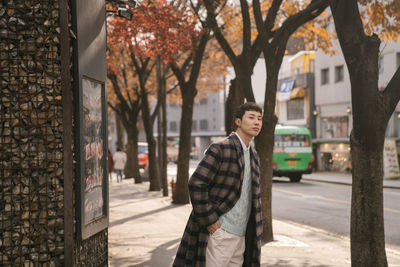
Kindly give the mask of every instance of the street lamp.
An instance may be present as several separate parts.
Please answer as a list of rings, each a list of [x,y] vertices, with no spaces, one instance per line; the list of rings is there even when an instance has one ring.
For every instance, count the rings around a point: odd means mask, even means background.
[[[117,16],[122,17],[128,20],[132,20],[133,14],[133,13],[130,9],[122,7],[118,7],[117,10]]]
[[[124,5],[126,6],[124,7],[121,6],[116,9],[118,10],[106,10],[107,13],[112,13],[117,14],[118,17],[120,17],[124,18],[128,20],[132,20],[133,15],[133,11],[132,13],[131,8],[134,8],[136,5],[136,1],[134,0],[123,0],[111,1],[112,0],[106,2],[112,3],[114,2],[115,3]],[[125,7],[128,5],[130,8]]]

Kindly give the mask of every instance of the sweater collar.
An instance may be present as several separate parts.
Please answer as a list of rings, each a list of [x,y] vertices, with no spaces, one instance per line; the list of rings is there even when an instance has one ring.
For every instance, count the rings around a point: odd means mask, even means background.
[[[246,145],[240,136],[237,132],[234,132],[234,133],[238,138],[242,146],[244,152],[248,152],[250,148],[250,143],[249,146],[246,147]]]

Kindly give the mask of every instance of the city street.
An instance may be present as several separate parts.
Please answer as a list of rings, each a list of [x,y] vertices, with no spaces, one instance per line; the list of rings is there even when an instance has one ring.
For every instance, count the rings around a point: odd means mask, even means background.
[[[272,208],[273,218],[290,221],[322,229],[337,234],[349,237],[350,232],[351,185],[347,185],[330,183],[312,182],[304,179],[299,183],[290,183],[287,177],[278,178],[276,176],[273,183],[272,202]],[[400,189],[384,189],[384,193],[385,239],[388,246],[393,246],[400,247],[400,233],[398,229],[398,223],[400,220]],[[168,166],[168,179],[170,181],[176,177],[176,164],[169,163]],[[194,171],[199,161],[195,160],[190,160],[190,174]],[[318,179],[318,176],[313,175],[314,179]]]
[[[261,267],[296,267],[300,266],[323,267],[329,267],[350,266],[350,242],[348,235],[349,208],[350,186],[304,181],[296,184],[287,182],[283,179],[275,179],[273,186],[273,221],[274,241],[263,246],[261,254]],[[147,267],[154,267],[171,266],[191,209],[191,205],[177,205],[171,204],[171,196],[163,197],[161,192],[148,192],[149,182],[134,184],[132,179],[124,179],[122,183],[115,183],[115,177],[110,187],[110,222],[108,234],[109,244],[109,266],[128,267],[134,266]],[[387,244],[398,242],[398,235],[394,229],[394,224],[398,215],[396,205],[389,205],[389,201],[398,202],[400,190],[385,190],[387,221],[387,240]],[[387,254],[389,266],[393,267],[400,266],[400,246],[387,245]],[[176,176],[176,164],[168,164],[170,180]],[[191,165],[191,173],[198,163],[193,161]]]
[[[291,183],[284,179],[274,179],[273,188],[272,210],[274,218],[287,220],[311,226],[349,237],[350,225],[351,186],[314,182],[303,181],[300,183]],[[386,244],[400,246],[400,234],[399,230],[400,212],[400,190],[394,189],[384,189],[385,224]]]

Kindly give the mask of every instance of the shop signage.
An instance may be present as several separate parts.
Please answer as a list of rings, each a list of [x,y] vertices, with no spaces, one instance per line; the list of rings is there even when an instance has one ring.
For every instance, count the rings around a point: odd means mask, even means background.
[[[385,140],[383,157],[384,163],[384,177],[387,178],[396,178],[400,176],[398,158],[395,140],[391,139],[387,139]]]
[[[285,80],[281,83],[278,95],[278,100],[281,101],[286,101],[290,99],[290,94],[292,90],[294,85],[295,79],[288,79],[290,80]]]

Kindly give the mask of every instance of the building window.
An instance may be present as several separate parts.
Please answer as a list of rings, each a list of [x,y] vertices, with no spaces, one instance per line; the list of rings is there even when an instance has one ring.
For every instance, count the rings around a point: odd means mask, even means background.
[[[400,65],[400,53],[399,51],[396,55],[396,67],[397,69]]]
[[[197,131],[197,121],[193,120],[192,123],[192,131]]]
[[[322,118],[321,123],[321,132],[322,138],[344,138],[348,137],[348,117],[325,117],[327,118]]]
[[[206,120],[200,120],[200,130],[206,131],[207,129],[208,131],[208,121]]]
[[[206,105],[207,103],[207,98],[202,98],[200,101],[200,105]]]
[[[378,62],[378,64],[379,74],[383,73],[384,69],[383,60],[383,56],[380,56]]]
[[[293,120],[304,119],[304,98],[297,98],[299,99],[294,99],[287,101],[287,120]]]
[[[170,124],[170,131],[173,132],[177,132],[177,122],[175,121],[171,121]]]
[[[340,82],[344,80],[344,66],[342,65],[338,66],[336,66],[335,69],[335,83]]]
[[[329,82],[329,68],[325,68],[327,69],[322,69],[321,72],[321,85],[328,84]]]

